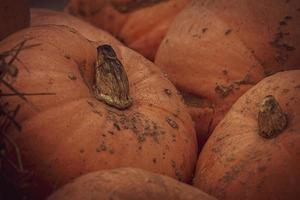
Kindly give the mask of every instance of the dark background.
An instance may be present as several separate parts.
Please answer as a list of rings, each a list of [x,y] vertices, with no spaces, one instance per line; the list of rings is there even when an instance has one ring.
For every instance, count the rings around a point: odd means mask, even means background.
[[[27,0],[30,6],[33,7],[47,8],[57,10],[62,10],[64,6],[67,2],[69,0]]]

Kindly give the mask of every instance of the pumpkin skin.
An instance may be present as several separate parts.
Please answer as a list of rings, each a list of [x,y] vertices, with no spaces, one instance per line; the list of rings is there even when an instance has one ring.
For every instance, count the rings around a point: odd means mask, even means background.
[[[95,42],[107,41],[111,44],[121,45],[121,44],[118,40],[113,37],[108,33],[89,24],[88,24],[82,20],[72,16],[66,13],[51,10],[43,9],[31,8],[33,9],[30,9],[31,18],[30,22],[31,26],[48,25],[64,25],[77,30],[77,31],[89,40]]]
[[[167,175],[187,182],[191,180],[192,175],[196,161],[197,145],[196,137],[192,122],[179,95],[177,95],[176,88],[164,77],[159,68],[133,51],[123,46],[112,45],[125,68],[128,75],[130,87],[130,94],[133,99],[133,105],[128,109],[121,111],[95,99],[89,88],[93,84],[94,74],[93,66],[96,60],[96,45],[90,42],[75,30],[65,26],[46,25],[29,28],[12,35],[1,42],[0,51],[7,50],[26,39],[31,38],[25,45],[40,44],[21,51],[18,57],[21,62],[14,63],[19,69],[18,79],[14,83],[14,87],[22,92],[30,93],[49,92],[56,95],[35,95],[27,97],[33,106],[29,106],[17,97],[8,97],[11,104],[18,104],[22,107],[16,119],[22,126],[21,134],[15,127],[10,127],[6,134],[19,146],[24,168],[33,174],[26,192],[30,199],[42,199],[52,191],[73,179],[85,173],[97,170],[131,166]],[[15,156],[13,149],[8,151],[9,159],[14,160]],[[5,88],[1,88],[5,92]]]
[[[27,3],[23,0],[0,0],[0,40],[1,40],[10,34],[28,26],[29,26],[30,16],[29,9]]]
[[[71,14],[81,18],[89,22],[102,29],[106,30],[119,39],[127,46],[137,51],[150,60],[154,60],[156,52],[171,23],[176,16],[190,0],[160,1],[153,5],[139,8],[123,12],[119,12],[116,8],[112,6],[110,2],[105,0],[70,0],[65,10]],[[116,4],[127,5],[136,0],[131,0],[129,1],[114,1]]]
[[[148,172],[140,169],[130,168],[119,168],[121,169],[105,170],[91,173],[81,176],[71,183],[64,186],[49,197],[48,200],[65,200],[69,199],[80,200],[90,200],[94,199],[105,200],[113,199],[120,200],[158,200],[162,199],[171,200],[213,200],[214,198],[195,188],[165,176]]]
[[[200,154],[194,180],[194,185],[204,191],[220,199],[298,199],[300,195],[299,187],[300,181],[300,136],[299,132],[300,124],[300,70],[290,70],[292,71],[281,72],[264,79],[251,89],[244,94],[233,106],[211,135]],[[274,138],[266,139],[258,135],[258,114],[260,105],[263,98],[268,95],[273,95],[278,102],[283,111],[287,116],[288,121],[286,129]]]
[[[155,62],[164,72],[168,73],[171,81],[181,90],[189,96],[194,96],[193,100],[186,98],[191,113],[196,123],[196,127],[200,138],[207,138],[207,130],[212,131],[235,101],[246,91],[265,76],[279,71],[299,68],[300,64],[300,15],[300,1],[295,1],[268,0],[257,2],[249,0],[222,0],[218,1],[208,0],[198,0],[190,3],[175,19],[159,48],[156,57]]]

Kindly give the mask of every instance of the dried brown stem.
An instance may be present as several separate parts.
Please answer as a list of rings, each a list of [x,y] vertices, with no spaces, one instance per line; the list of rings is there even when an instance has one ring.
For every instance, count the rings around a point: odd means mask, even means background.
[[[271,95],[267,95],[263,100],[261,104],[258,116],[258,134],[263,137],[266,138],[271,138],[275,137],[284,131],[287,126],[288,121],[286,115],[282,110],[279,104],[275,98]]]

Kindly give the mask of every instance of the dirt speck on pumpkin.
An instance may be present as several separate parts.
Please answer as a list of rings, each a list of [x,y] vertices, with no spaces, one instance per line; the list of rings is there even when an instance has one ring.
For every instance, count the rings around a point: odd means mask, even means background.
[[[71,80],[77,80],[77,77],[73,74],[75,73],[69,72],[68,74],[68,78]]]
[[[147,137],[148,137],[152,138],[155,142],[159,143],[159,137],[165,134],[165,132],[162,127],[161,127],[155,122],[146,117],[145,115],[138,112],[127,113],[116,110],[117,109],[110,108],[108,111],[107,119],[113,122],[113,126],[119,131],[123,129],[131,130],[131,132],[135,135],[138,142],[141,143],[145,141]]]
[[[282,92],[284,94],[288,93],[290,90],[288,89],[283,89]]]
[[[172,94],[171,90],[169,89],[164,89],[164,93],[169,96],[173,95]]]
[[[224,34],[227,35],[231,34],[233,30],[231,29],[227,29],[229,30],[226,30]]]
[[[222,72],[224,75],[228,75],[228,72],[225,68]]]
[[[290,33],[285,31],[285,26],[286,28],[289,24],[289,21],[292,20],[292,16],[286,16],[281,20],[280,20],[278,24],[279,24],[277,28],[278,32],[275,34],[274,38],[270,43],[271,46],[276,49],[275,58],[275,59],[279,64],[283,64],[288,60],[290,51],[294,51],[296,49],[293,45],[289,44],[286,43],[287,39],[286,41],[285,36],[291,35],[290,34]]]
[[[179,116],[180,112],[180,110],[178,109],[174,112],[176,113],[173,113],[172,112],[173,116],[177,118]]]
[[[63,56],[67,59],[71,59],[71,56],[67,54],[66,54]]]
[[[221,85],[217,84],[217,86],[215,88],[215,92],[221,96],[222,97],[226,97],[232,92],[234,88],[233,84],[231,84],[228,86]]]
[[[166,121],[172,128],[177,129],[179,128],[178,124],[172,119],[170,117],[166,117]]]
[[[202,33],[206,33],[208,30],[208,28],[203,28],[202,31]]]
[[[251,85],[255,84],[255,83],[250,74],[247,73],[244,77],[243,79],[236,81],[234,81],[234,84],[241,85]]]
[[[179,169],[177,168],[176,163],[174,160],[171,160],[171,165],[174,170],[176,178],[180,181],[184,180],[183,179],[183,178],[182,174],[181,174]]]

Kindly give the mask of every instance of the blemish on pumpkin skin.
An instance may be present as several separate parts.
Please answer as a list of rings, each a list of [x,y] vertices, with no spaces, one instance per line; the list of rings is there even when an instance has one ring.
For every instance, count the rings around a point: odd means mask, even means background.
[[[217,84],[217,86],[215,88],[215,92],[221,96],[219,97],[227,97],[233,90],[234,89],[232,84],[228,86],[225,86]]]
[[[288,93],[290,90],[288,89],[283,89],[282,92],[284,94]]]
[[[177,129],[179,128],[178,124],[172,119],[170,117],[166,117],[166,121],[172,128]]]
[[[173,116],[177,118],[179,116],[180,112],[180,110],[178,109],[174,112],[176,113],[172,113]]]
[[[164,89],[164,93],[168,96],[171,96],[172,94],[171,90],[167,89]]]
[[[71,60],[71,56],[67,54],[65,54],[64,57],[69,60],[70,58]]]
[[[208,28],[203,28],[202,31],[203,34],[207,32],[208,30]]]
[[[231,34],[232,30],[233,29],[230,29],[226,30],[224,34],[227,36],[227,35]]]
[[[108,120],[113,122],[113,126],[118,130],[126,129],[127,130],[131,130],[131,131],[135,136],[138,142],[141,143],[145,141],[147,137],[149,137],[153,139],[156,143],[159,143],[159,137],[165,134],[165,130],[161,127],[155,122],[151,120],[144,115],[138,112],[127,113],[121,112],[114,110],[110,109],[112,110],[108,110],[107,120],[108,118]]]
[[[68,78],[71,80],[77,80],[77,77],[71,72],[68,73]]]
[[[175,172],[175,175],[178,180],[181,181],[183,180],[183,176],[181,175],[180,171],[176,166],[176,162],[173,160],[171,160],[171,165]]]
[[[109,134],[114,135],[114,132],[112,131],[108,131]]]
[[[228,75],[228,71],[225,69],[221,72],[226,76]]]

